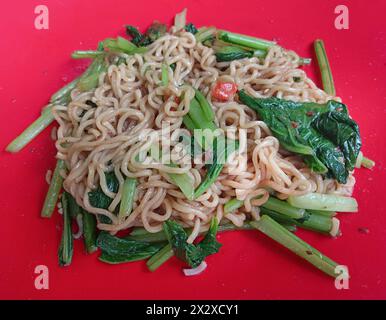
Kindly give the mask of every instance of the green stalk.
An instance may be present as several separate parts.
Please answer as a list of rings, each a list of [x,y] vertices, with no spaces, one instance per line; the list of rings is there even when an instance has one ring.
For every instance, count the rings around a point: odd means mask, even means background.
[[[327,56],[324,45],[324,42],[319,39],[314,41],[314,48],[318,63],[321,74],[322,82],[324,91],[330,95],[333,96],[337,95],[336,94],[332,74]]]
[[[289,196],[287,200],[289,204],[295,207],[306,209],[327,211],[350,212],[358,212],[358,205],[356,199],[351,197],[347,197],[330,194],[310,193],[305,195],[299,196]]]
[[[161,67],[161,81],[163,86],[167,87],[169,83],[169,79],[168,70],[169,67],[164,62]]]
[[[249,48],[256,50],[266,50],[270,48],[272,46],[276,44],[276,42],[269,41],[262,39],[257,38],[244,35],[221,30],[217,34],[218,38],[223,41],[225,42],[234,44]]]
[[[216,28],[214,27],[201,27],[203,28],[199,28],[198,32],[195,35],[196,41],[199,42],[203,42],[209,39],[214,37],[216,33]]]
[[[97,236],[97,231],[96,220],[95,215],[91,214],[84,210],[82,210],[83,220],[83,236],[85,248],[87,253],[90,254],[94,252],[98,249],[96,242]]]
[[[149,270],[153,272],[157,269],[164,263],[171,258],[174,254],[172,247],[170,244],[168,244],[160,250],[149,259],[146,263],[147,266]]]
[[[329,211],[317,210],[307,209],[307,213],[308,212],[312,214],[322,215],[325,216],[329,217],[333,217],[337,214],[336,213],[335,211]]]
[[[327,257],[286,229],[267,215],[263,215],[259,221],[250,222],[251,225],[269,237],[282,245],[297,255],[301,257],[310,263],[323,272],[332,277],[336,277],[335,269],[338,264]]]
[[[193,182],[191,178],[188,174],[184,173],[180,174],[172,173],[168,173],[168,175],[174,184],[179,187],[188,200],[193,200],[194,198],[194,191]]]
[[[328,217],[320,215],[307,213],[305,214],[304,218],[298,219],[294,219],[282,214],[279,212],[271,210],[261,207],[261,214],[265,214],[268,215],[276,221],[281,224],[286,224],[295,225],[302,228],[311,230],[322,233],[327,234],[331,231],[333,226],[332,219]]]
[[[368,158],[363,156],[361,163],[362,166],[366,168],[371,169],[375,166],[375,162],[372,160]]]
[[[208,121],[212,121],[215,119],[215,115],[213,110],[206,98],[200,91],[196,89],[195,92],[195,98],[201,107],[203,113]]]
[[[188,115],[189,115],[195,126],[195,129],[207,129],[214,130],[217,128],[216,127],[212,121],[207,120],[207,118],[203,110],[198,102],[194,97],[190,102],[190,107]]]
[[[96,57],[105,54],[101,51],[89,50],[81,51],[83,50],[76,50],[78,51],[74,51],[71,56],[74,59],[79,59],[90,58],[92,59]]]
[[[71,264],[73,253],[73,237],[71,227],[71,219],[69,210],[68,205],[67,192],[63,193],[61,200],[63,212],[63,228],[61,241],[58,252],[59,266],[67,266]]]
[[[41,216],[47,218],[51,217],[56,205],[62,185],[63,181],[63,179],[60,174],[61,170],[65,169],[65,164],[63,160],[58,160],[54,171],[48,191],[46,195],[43,207],[41,211]]]
[[[51,124],[54,119],[54,117],[51,111],[53,105],[49,105],[44,108],[41,115],[31,124],[16,138],[6,147],[6,151],[14,153],[20,151],[24,147],[31,141],[41,132],[47,127]]]
[[[79,76],[64,86],[51,96],[50,100],[51,104],[57,104],[57,102],[59,102],[63,104],[67,104],[69,100],[71,91],[76,88],[77,85],[81,78],[81,76]]]
[[[137,180],[134,178],[126,178],[123,185],[122,190],[122,196],[120,204],[119,212],[118,217],[121,218],[128,216],[129,216],[132,210],[135,194],[136,190]]]
[[[273,197],[269,197],[268,201],[261,206],[264,207],[264,208],[278,212],[283,215],[285,215],[291,218],[298,219],[303,217],[305,211],[304,209],[296,208],[290,205],[288,202],[284,201],[278,199]]]
[[[244,202],[245,201],[238,200],[237,198],[233,198],[226,202],[224,206],[224,213],[225,215],[232,212],[236,211],[238,209],[243,206]]]

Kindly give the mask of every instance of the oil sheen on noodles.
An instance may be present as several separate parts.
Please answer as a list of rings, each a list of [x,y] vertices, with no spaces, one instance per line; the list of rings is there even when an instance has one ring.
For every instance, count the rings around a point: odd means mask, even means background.
[[[217,80],[231,81],[251,95],[257,97],[275,96],[296,101],[311,101],[321,103],[333,98],[317,87],[299,67],[299,57],[295,53],[276,46],[271,47],[263,63],[257,58],[249,58],[228,62],[217,63],[213,50],[197,42],[193,34],[182,31],[176,32],[172,31],[151,44],[145,54],[128,56],[125,64],[117,65],[111,64],[106,73],[101,74],[98,87],[94,91],[80,93],[76,89],[72,93],[72,102],[67,106],[56,105],[52,111],[59,124],[56,143],[58,158],[65,160],[69,172],[63,172],[64,188],[74,196],[77,202],[89,212],[98,215],[98,229],[114,232],[134,226],[142,226],[152,233],[162,230],[162,222],[171,218],[177,220],[184,226],[194,227],[188,241],[192,242],[201,230],[206,230],[212,217],[216,216],[219,221],[226,219],[238,226],[242,225],[248,216],[254,219],[258,218],[258,206],[263,204],[269,197],[268,189],[275,190],[278,197],[284,199],[290,195],[299,195],[311,192],[351,195],[355,180],[351,174],[346,185],[339,185],[335,180],[327,179],[310,171],[300,158],[280,148],[278,140],[272,136],[266,124],[259,119],[253,110],[235,101],[221,103],[211,99],[211,89]],[[229,159],[217,180],[207,191],[194,201],[187,200],[183,193],[171,181],[167,173],[188,173],[197,187],[204,175],[203,165],[180,163],[178,167],[170,167],[151,159],[145,162],[138,161],[139,154],[150,149],[153,144],[166,139],[165,132],[172,137],[168,141],[173,156],[180,134],[187,130],[182,126],[182,118],[189,110],[189,103],[194,95],[193,87],[200,90],[211,103],[216,115],[215,123],[228,134],[237,135],[240,142],[240,150]],[[127,217],[120,219],[112,213],[119,204],[124,177],[135,177],[139,182],[132,213]],[[92,207],[87,194],[98,186],[113,200],[108,210]],[[230,199],[235,197],[246,202],[238,211],[224,216],[223,205]],[[103,173],[113,170],[121,186],[116,194],[109,191]],[[169,65],[176,63],[174,71],[169,67],[169,86],[160,86],[163,62]],[[111,224],[101,223],[99,215],[104,215],[113,220]],[[86,104],[87,99],[93,101],[97,107]],[[148,133],[143,137],[144,129]]]

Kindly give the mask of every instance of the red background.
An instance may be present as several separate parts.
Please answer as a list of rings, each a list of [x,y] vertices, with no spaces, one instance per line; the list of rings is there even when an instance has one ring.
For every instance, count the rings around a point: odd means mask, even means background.
[[[315,299],[386,298],[386,263],[385,160],[386,154],[384,141],[386,113],[385,102],[386,71],[385,20],[386,3],[382,0],[364,1],[292,1],[222,0],[170,1],[166,0],[146,1],[109,0],[79,1],[72,0],[44,1],[23,0],[3,2],[0,14],[0,119],[0,178],[0,298],[44,299],[81,298],[116,299],[258,299]],[[3,151],[8,142],[38,115],[41,107],[46,104],[50,95],[80,72],[87,62],[70,60],[70,53],[75,49],[95,48],[98,40],[122,33],[124,24],[133,24],[144,28],[156,19],[170,22],[175,13],[188,7],[188,20],[199,26],[212,25],[238,32],[278,40],[282,46],[293,49],[303,56],[313,56],[310,43],[319,37],[325,40],[338,94],[350,108],[351,115],[360,123],[364,154],[376,160],[378,166],[372,171],[364,169],[356,171],[357,183],[355,194],[360,206],[359,214],[340,214],[343,237],[336,240],[303,231],[298,234],[338,262],[349,266],[351,277],[349,290],[336,290],[332,280],[257,232],[224,233],[219,237],[223,245],[220,253],[206,259],[209,266],[205,273],[197,277],[187,278],[182,275],[180,263],[174,259],[152,274],[148,272],[143,262],[111,266],[97,261],[97,255],[85,256],[81,242],[76,242],[73,263],[70,268],[58,268],[56,251],[60,238],[60,217],[56,213],[51,220],[40,219],[39,214],[47,187],[44,178],[46,170],[54,166],[55,149],[47,130],[20,153],[12,155]],[[35,290],[34,285],[34,267],[39,264],[48,265],[50,272],[50,290]],[[45,3],[50,11],[50,30],[35,30],[34,25],[34,7]],[[351,24],[349,30],[335,30],[334,25],[334,8],[340,4],[348,5]],[[319,83],[314,64],[306,70]],[[357,230],[364,226],[371,232],[364,234]]]

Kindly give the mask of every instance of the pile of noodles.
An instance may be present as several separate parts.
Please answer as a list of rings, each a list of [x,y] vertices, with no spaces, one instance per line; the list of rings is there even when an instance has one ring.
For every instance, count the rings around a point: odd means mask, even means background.
[[[89,92],[72,91],[72,101],[68,106],[56,105],[52,110],[59,125],[56,135],[57,158],[64,160],[68,170],[61,173],[64,179],[64,189],[74,196],[78,204],[89,212],[97,215],[99,229],[114,232],[136,226],[142,226],[150,232],[161,231],[163,221],[173,219],[194,230],[187,241],[192,242],[201,230],[206,230],[212,217],[216,216],[221,223],[229,222],[241,227],[246,220],[259,219],[259,207],[269,198],[269,192],[274,191],[277,197],[284,199],[290,195],[298,195],[314,192],[350,195],[355,182],[352,174],[345,185],[311,172],[299,157],[280,148],[278,140],[272,136],[268,127],[253,110],[235,100],[223,103],[212,99],[211,90],[217,81],[231,81],[251,95],[257,97],[276,97],[297,101],[309,101],[323,103],[330,99],[334,99],[316,86],[299,67],[299,58],[297,54],[277,46],[271,47],[265,59],[252,58],[218,63],[212,49],[197,42],[193,34],[183,31],[172,31],[151,44],[145,54],[126,56],[126,64],[110,64],[107,72],[100,75],[98,88]],[[188,130],[183,126],[182,117],[189,112],[189,103],[194,95],[194,88],[199,89],[208,99],[216,115],[215,123],[229,135],[235,135],[240,142],[239,151],[231,156],[215,183],[203,194],[194,201],[188,200],[176,185],[171,182],[168,173],[186,173],[191,176],[195,188],[199,185],[206,172],[203,164],[182,163],[177,167],[168,166],[154,160],[138,161],[138,155],[149,150],[155,142],[167,141],[173,155],[180,135]],[[132,214],[121,219],[112,213],[120,202],[123,183],[126,177],[136,177],[138,182]],[[108,210],[92,207],[87,194],[99,186],[113,200]],[[224,204],[233,197],[244,201],[244,206],[235,212],[224,215]],[[106,185],[105,173],[113,170],[119,182],[118,193],[111,192]],[[175,70],[169,69],[169,83],[167,87],[161,84],[162,64],[175,64]],[[101,223],[101,214],[111,219],[111,224]],[[90,99],[95,105],[86,103]]]

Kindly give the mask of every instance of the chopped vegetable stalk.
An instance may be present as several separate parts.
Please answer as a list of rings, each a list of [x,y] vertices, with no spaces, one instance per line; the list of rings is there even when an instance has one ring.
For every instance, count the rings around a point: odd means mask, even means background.
[[[273,197],[269,197],[268,201],[264,204],[261,206],[267,209],[275,211],[283,215],[285,215],[291,218],[298,219],[303,217],[305,211],[304,209],[296,208],[288,204],[290,203],[283,201]]]
[[[136,45],[129,41],[121,37],[116,37],[118,38],[114,39],[109,38],[103,41],[103,47],[112,51],[113,52],[122,52],[131,55],[136,53],[140,54],[146,52],[147,50],[146,48],[142,47],[137,47]]]
[[[187,11],[186,7],[183,11],[177,14],[176,15],[174,21],[174,26],[176,31],[178,31],[184,29],[186,24],[186,15]]]
[[[331,232],[333,225],[331,217],[321,215],[313,214],[306,212],[302,218],[297,219],[291,218],[288,216],[284,215],[277,211],[270,210],[263,207],[261,209],[261,213],[268,215],[277,222],[281,224],[285,224],[294,225],[307,229],[326,234]]]
[[[361,168],[362,164],[363,156],[363,154],[361,150],[358,154],[355,165],[355,168]]]
[[[215,27],[201,27],[195,35],[196,41],[201,43],[204,42],[209,39],[214,37],[217,31]]]
[[[372,160],[368,158],[364,157],[363,158],[361,162],[361,165],[366,168],[371,169],[375,166],[375,162]]]
[[[206,118],[206,120],[211,121],[212,121],[215,119],[215,115],[213,110],[211,106],[204,95],[198,90],[196,88],[195,93],[195,98],[201,107],[204,114]]]
[[[74,59],[79,59],[90,58],[92,59],[96,57],[105,54],[101,51],[89,50],[84,51],[80,50],[76,50],[78,51],[74,51],[71,56]]]
[[[11,152],[18,152],[37,136],[41,132],[48,126],[50,125],[54,118],[51,110],[53,105],[48,105],[42,112],[38,119],[37,119],[24,130],[22,134],[21,134],[16,138],[6,147],[6,151]]]
[[[162,64],[161,69],[161,81],[163,86],[167,87],[169,83],[168,64],[167,66],[164,62],[164,64]]]
[[[168,173],[168,175],[174,184],[177,185],[186,197],[187,199],[192,200],[194,199],[194,188],[193,184],[194,182],[190,176],[188,174],[184,173],[182,174]]]
[[[61,200],[63,212],[63,226],[61,242],[59,248],[58,252],[59,266],[67,266],[71,264],[73,253],[73,237],[71,227],[71,219],[68,204],[68,200],[67,195],[69,195],[65,192],[63,192]]]
[[[170,244],[168,244],[165,246],[151,257],[146,263],[147,266],[149,270],[153,272],[157,269],[164,263],[171,258],[174,254],[172,247]]]
[[[121,218],[129,216],[132,210],[135,195],[137,182],[135,178],[126,178],[123,185],[122,190],[122,196],[120,204],[119,213],[119,218]]]
[[[188,116],[193,123],[195,129],[207,129],[214,130],[217,128],[216,127],[212,121],[207,120],[207,118],[206,114],[198,101],[194,98],[190,101],[190,106],[188,114],[184,116],[184,118],[188,118]]]
[[[259,221],[250,222],[251,225],[269,237],[282,245],[297,255],[303,258],[328,275],[336,277],[335,269],[338,264],[327,257],[305,242],[287,230],[282,226],[267,215],[263,215]]]
[[[96,220],[95,215],[87,212],[88,211],[82,210],[83,224],[83,235],[86,252],[90,254],[94,252],[98,249],[96,242],[97,237]]]
[[[332,75],[329,63],[325,49],[323,41],[318,39],[314,41],[314,48],[318,63],[321,74],[322,80],[323,88],[325,92],[332,96],[336,95],[333,78]]]
[[[234,44],[249,48],[256,50],[266,50],[270,48],[272,46],[276,44],[275,42],[265,40],[240,34],[233,33],[226,31],[220,31],[217,33],[217,37],[221,40],[225,42]]]
[[[307,213],[308,212],[312,214],[323,215],[323,216],[332,217],[336,215],[336,212],[334,211],[328,211],[307,209]]]
[[[351,197],[347,197],[330,194],[309,193],[305,195],[299,196],[289,196],[287,200],[291,205],[300,208],[315,210],[331,211],[346,212],[358,212],[358,205],[356,199]]]
[[[233,198],[225,203],[224,208],[224,213],[225,215],[229,213],[231,213],[235,211],[244,205],[244,201],[236,199],[238,198]]]
[[[50,101],[52,105],[57,104],[65,104],[65,105],[69,102],[70,98],[70,94],[73,89],[75,89],[82,76],[82,75],[76,78],[72,81],[67,84],[50,97]],[[85,75],[88,71],[88,68],[84,73]]]
[[[55,208],[57,201],[58,201],[59,193],[62,187],[63,178],[61,177],[60,172],[61,170],[65,169],[65,164],[63,160],[58,160],[55,169],[53,173],[48,191],[46,195],[43,207],[41,211],[41,216],[49,218],[52,214]]]

